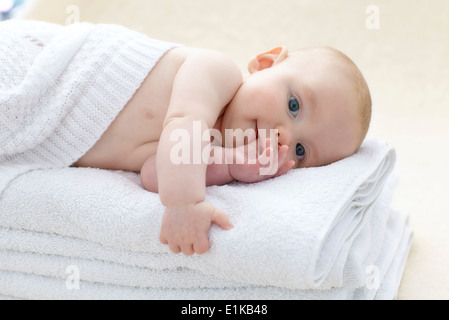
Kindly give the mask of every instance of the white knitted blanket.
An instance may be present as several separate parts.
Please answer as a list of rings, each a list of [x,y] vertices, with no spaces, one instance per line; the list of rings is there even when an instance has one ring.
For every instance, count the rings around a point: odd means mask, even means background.
[[[114,25],[96,25],[88,23],[75,24],[66,27],[38,21],[12,20],[0,23],[0,194],[11,180],[19,174],[37,168],[67,167],[76,161],[91,148],[134,94],[153,67],[164,53],[177,45],[151,39],[142,34]]]

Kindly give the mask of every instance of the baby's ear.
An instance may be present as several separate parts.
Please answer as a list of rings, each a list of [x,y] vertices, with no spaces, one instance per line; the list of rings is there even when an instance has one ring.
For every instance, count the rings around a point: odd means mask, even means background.
[[[282,46],[278,46],[266,52],[257,55],[251,58],[248,64],[248,70],[251,74],[255,72],[263,70],[279,63],[283,61],[288,55],[288,51],[286,47]]]

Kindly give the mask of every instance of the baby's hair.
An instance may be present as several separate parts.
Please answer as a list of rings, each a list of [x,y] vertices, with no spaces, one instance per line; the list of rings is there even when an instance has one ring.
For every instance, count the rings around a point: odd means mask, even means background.
[[[358,96],[359,102],[361,121],[362,130],[360,138],[360,144],[362,143],[366,136],[368,132],[370,124],[371,119],[371,115],[372,103],[370,92],[366,81],[361,72],[355,63],[346,55],[340,51],[332,47],[326,46],[321,46],[317,47],[312,47],[298,50],[293,52],[288,55],[293,56],[297,53],[302,52],[306,50],[320,50],[332,55],[338,60],[336,61],[343,63],[343,65],[349,69],[349,75],[354,84],[355,89]]]
[[[362,128],[361,142],[365,139],[370,125],[372,109],[372,102],[369,88],[365,79],[361,72],[355,63],[346,55],[340,51],[336,49],[331,47],[326,47],[331,51],[344,63],[349,67],[351,71],[351,75],[358,95],[361,114]]]

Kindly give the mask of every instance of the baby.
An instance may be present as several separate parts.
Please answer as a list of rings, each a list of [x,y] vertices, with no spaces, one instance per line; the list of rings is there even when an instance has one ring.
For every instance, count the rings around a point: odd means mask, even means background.
[[[314,47],[291,52],[281,46],[254,56],[248,63],[249,75],[244,80],[238,66],[223,54],[213,51],[180,47],[171,49],[159,61],[149,74],[139,89],[101,138],[85,155],[76,162],[74,166],[126,170],[140,172],[143,187],[150,191],[158,192],[165,209],[159,240],[173,252],[188,255],[205,253],[209,247],[207,232],[213,223],[226,230],[233,228],[226,214],[205,201],[206,185],[225,184],[235,180],[254,182],[281,175],[291,169],[326,165],[349,156],[357,151],[368,130],[371,113],[371,99],[367,85],[360,71],[350,59],[340,52],[330,47]],[[201,152],[201,162],[193,151],[195,144]],[[186,161],[178,161],[181,153]]]

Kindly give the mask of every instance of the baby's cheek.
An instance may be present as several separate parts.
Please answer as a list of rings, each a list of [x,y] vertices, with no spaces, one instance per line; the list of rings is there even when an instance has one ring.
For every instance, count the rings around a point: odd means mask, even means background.
[[[268,90],[261,94],[260,97],[261,103],[265,104],[266,106],[274,112],[275,107],[279,108],[279,107],[281,104],[281,102],[279,98],[279,94],[275,94],[275,93]],[[280,110],[275,110],[278,111]]]
[[[286,161],[293,161],[294,163],[293,169],[294,168],[300,167],[300,161],[295,155],[293,150],[290,150],[293,148],[290,148],[287,154]]]
[[[284,96],[278,93],[279,90],[275,89],[272,84],[268,82],[258,81],[249,83],[246,87],[246,92],[248,100],[259,106],[259,108],[270,107],[276,106],[279,102],[279,96]]]

